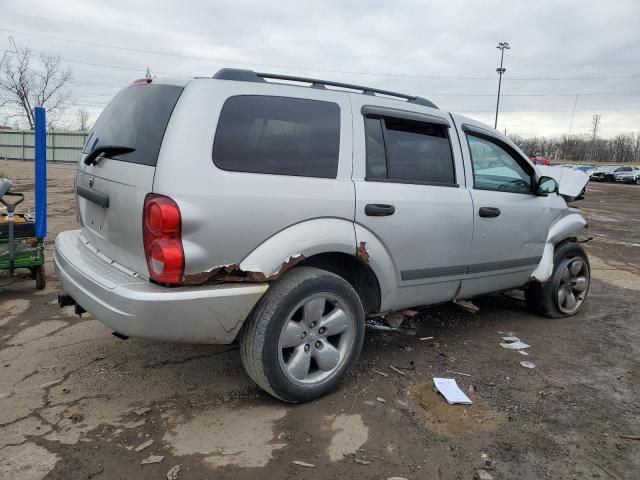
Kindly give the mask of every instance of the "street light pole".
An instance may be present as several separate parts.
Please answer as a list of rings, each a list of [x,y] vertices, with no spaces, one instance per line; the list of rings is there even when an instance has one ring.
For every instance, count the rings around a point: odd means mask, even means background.
[[[506,69],[507,68],[503,68],[504,52],[505,49],[510,49],[508,42],[499,42],[496,48],[501,50],[501,58],[500,67],[495,70],[499,73],[498,95],[497,96],[496,111],[494,128],[497,129],[497,125],[498,117],[500,96],[501,86],[501,81],[503,73],[505,73]]]

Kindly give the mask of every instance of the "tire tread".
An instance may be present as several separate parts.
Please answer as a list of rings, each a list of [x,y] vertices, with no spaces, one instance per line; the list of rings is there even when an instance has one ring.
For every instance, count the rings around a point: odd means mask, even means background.
[[[312,267],[297,267],[285,273],[285,274],[267,290],[247,319],[240,336],[240,355],[246,371],[250,378],[260,387],[276,398],[285,401],[294,403],[298,400],[281,396],[273,387],[264,368],[263,352],[266,341],[267,330],[270,320],[275,314],[278,307],[291,292],[303,282],[325,276],[335,277],[344,282],[345,288],[349,288],[358,299],[357,293],[343,278],[330,272]],[[364,311],[360,301],[361,314],[364,319]]]
[[[587,264],[590,269],[588,258],[583,248],[576,241],[566,241],[556,245],[554,253],[554,267],[552,275],[550,279],[544,283],[532,282],[525,290],[525,296],[528,310],[533,313],[550,318],[561,318],[569,316],[559,310],[556,305],[553,290],[554,279],[557,272],[558,265],[566,258],[581,257]]]

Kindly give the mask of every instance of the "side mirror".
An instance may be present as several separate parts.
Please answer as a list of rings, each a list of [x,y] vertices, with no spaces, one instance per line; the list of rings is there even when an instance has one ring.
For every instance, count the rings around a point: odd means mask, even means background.
[[[559,189],[559,186],[557,182],[553,177],[543,176],[539,178],[537,186],[536,194],[542,196],[546,196],[552,193],[557,193]]]

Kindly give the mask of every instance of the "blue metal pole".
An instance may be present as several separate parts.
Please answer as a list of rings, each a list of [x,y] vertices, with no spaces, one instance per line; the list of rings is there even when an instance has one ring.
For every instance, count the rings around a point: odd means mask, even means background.
[[[47,217],[46,166],[46,115],[44,107],[35,107],[34,112],[34,117],[35,123],[34,128],[35,162],[35,229],[36,237],[41,238],[46,237],[47,229]]]

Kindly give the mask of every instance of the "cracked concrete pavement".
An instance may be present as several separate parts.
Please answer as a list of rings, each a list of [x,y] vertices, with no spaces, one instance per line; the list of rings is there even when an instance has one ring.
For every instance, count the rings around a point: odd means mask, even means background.
[[[455,479],[472,478],[477,469],[484,468],[495,478],[633,478],[640,469],[640,442],[620,437],[640,434],[640,335],[638,303],[640,284],[640,217],[637,210],[640,186],[589,185],[585,201],[578,203],[590,221],[588,248],[595,278],[585,310],[574,318],[553,321],[528,314],[519,294],[495,295],[475,300],[481,311],[473,314],[451,304],[423,309],[395,332],[368,331],[360,361],[338,392],[300,407],[280,403],[259,390],[244,373],[236,347],[172,344],[136,340],[120,341],[89,315],[79,318],[56,306],[57,282],[50,261],[47,265],[47,289],[38,292],[31,280],[0,286],[0,479],[164,478],[169,470],[180,464],[179,479],[230,478],[385,478],[389,477]],[[49,165],[49,261],[56,232],[75,227],[72,165]],[[432,376],[454,377],[475,403],[470,406],[450,406],[430,388]],[[31,163],[0,162],[0,170],[28,193],[33,189]],[[512,332],[531,345],[526,357],[499,347],[500,335]],[[525,358],[538,366],[529,371],[518,364]],[[159,463],[140,464],[155,455]],[[292,461],[315,465],[306,468]],[[139,452],[135,448],[153,441]]]

